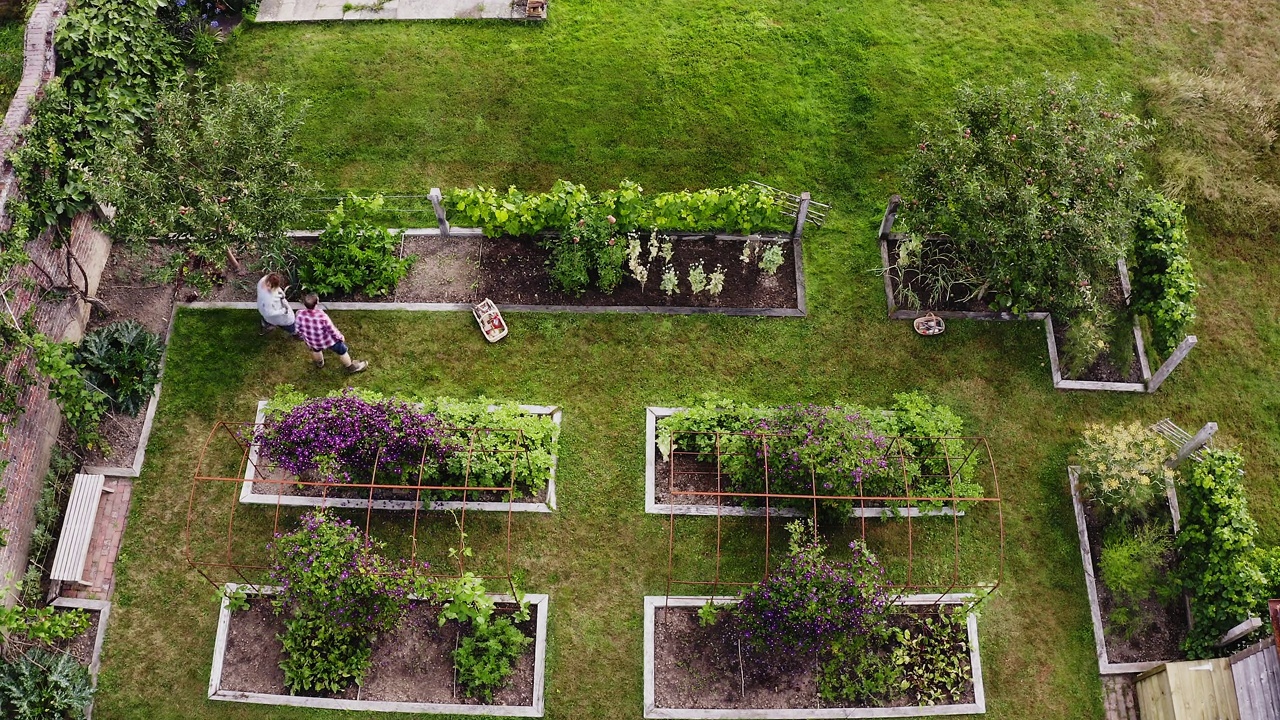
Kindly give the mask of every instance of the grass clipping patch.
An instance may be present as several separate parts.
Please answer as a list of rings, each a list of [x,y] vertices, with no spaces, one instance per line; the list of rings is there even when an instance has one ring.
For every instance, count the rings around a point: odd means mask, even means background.
[[[1253,82],[1244,76],[1177,70],[1146,82],[1151,110],[1165,139],[1157,148],[1156,159],[1163,182],[1163,192],[1189,203],[1205,220],[1235,233],[1262,234],[1280,229],[1280,147],[1276,147],[1280,126],[1280,88],[1271,83]]]

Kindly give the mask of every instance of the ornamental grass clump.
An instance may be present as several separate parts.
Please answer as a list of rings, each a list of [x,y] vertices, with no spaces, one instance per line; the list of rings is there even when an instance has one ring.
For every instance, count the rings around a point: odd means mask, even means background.
[[[721,612],[721,616],[746,649],[771,657],[788,657],[806,655],[825,650],[838,638],[866,634],[884,623],[888,600],[884,570],[863,541],[850,543],[851,559],[846,562],[833,562],[826,558],[826,547],[816,536],[811,523],[797,521],[789,524],[790,544],[787,559],[761,583],[744,594],[737,605]]]
[[[321,510],[301,516],[299,529],[287,534],[278,534],[268,548],[275,560],[269,577],[279,588],[272,605],[277,614],[286,617],[286,631],[281,637],[284,653],[281,665],[289,693],[344,692],[352,683],[360,684],[369,666],[375,634],[389,630],[402,618],[414,576],[408,565],[387,560],[379,554],[380,544],[368,539],[355,525]]]
[[[449,433],[436,416],[404,401],[389,398],[369,399],[348,388],[339,395],[308,400],[281,412],[270,415],[255,437],[263,458],[298,477],[343,483],[371,480],[375,467],[379,482],[389,483],[414,481],[419,467],[433,468],[453,450]]]
[[[1124,523],[1144,519],[1174,481],[1175,473],[1164,464],[1172,455],[1164,440],[1152,430],[1135,421],[1128,425],[1107,426],[1096,424],[1088,426],[1083,434],[1082,445],[1077,456],[1081,470],[1078,480],[1085,496],[1099,506],[1105,514]]]

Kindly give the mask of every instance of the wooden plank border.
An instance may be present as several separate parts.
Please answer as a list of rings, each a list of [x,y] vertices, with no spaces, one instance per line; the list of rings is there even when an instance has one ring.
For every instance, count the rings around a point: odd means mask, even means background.
[[[644,685],[643,690],[644,718],[667,718],[697,720],[798,720],[814,718],[891,718],[960,715],[985,713],[986,702],[977,628],[977,615],[971,612],[967,617],[967,630],[975,697],[972,703],[906,707],[784,709],[747,708],[739,709],[699,709],[658,707],[656,701],[655,635],[656,611],[657,607],[700,607],[710,601],[720,604],[735,604],[738,598],[703,596],[644,596]],[[904,596],[893,602],[902,605],[962,604],[974,598],[972,594],[929,594]]]

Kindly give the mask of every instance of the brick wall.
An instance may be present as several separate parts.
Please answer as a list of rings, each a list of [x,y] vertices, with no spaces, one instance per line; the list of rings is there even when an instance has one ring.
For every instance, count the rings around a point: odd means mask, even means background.
[[[47,396],[48,384],[42,379],[25,390],[20,401],[25,412],[10,430],[8,439],[0,445],[0,457],[12,460],[0,479],[8,497],[0,506],[0,527],[8,529],[8,545],[0,550],[0,588],[8,588],[20,581],[25,570],[30,537],[34,524],[34,510],[62,419],[57,407]],[[27,244],[32,264],[14,270],[12,277],[33,280],[34,290],[18,286],[10,301],[13,312],[20,316],[32,308],[36,326],[51,339],[78,340],[83,334],[90,308],[77,300],[42,297],[41,287],[69,284],[66,269],[66,249],[52,249],[48,235]],[[34,95],[55,74],[53,32],[66,7],[66,0],[42,0],[33,11],[25,35],[24,75],[0,128],[0,157],[6,156],[16,143],[20,129],[28,120]],[[108,237],[94,228],[92,216],[86,212],[73,221],[69,247],[84,268],[90,294],[95,293],[112,245]],[[6,161],[0,172],[0,222],[8,222],[3,209],[16,190],[12,167]],[[3,370],[4,382],[12,382],[20,365],[30,364],[30,357],[22,357]],[[77,269],[71,278],[78,287],[85,284]],[[14,595],[6,592],[4,600],[11,603]]]

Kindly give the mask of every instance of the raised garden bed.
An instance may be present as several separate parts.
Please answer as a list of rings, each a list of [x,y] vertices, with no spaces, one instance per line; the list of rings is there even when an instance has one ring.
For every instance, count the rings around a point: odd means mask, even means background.
[[[312,697],[287,694],[279,663],[283,650],[279,637],[284,631],[284,620],[273,614],[268,597],[276,588],[228,583],[220,611],[208,695],[213,700],[327,709],[404,713],[541,717],[544,711],[546,636],[549,597],[544,594],[529,594],[524,597],[534,611],[525,631],[536,640],[517,662],[517,667],[506,687],[495,693],[493,704],[484,704],[460,695],[455,685],[452,655],[460,630],[456,621],[438,625],[436,607],[428,603],[414,603],[396,629],[377,638],[373,644],[372,665],[362,685],[339,696]],[[250,608],[232,613],[226,594],[244,591]],[[515,598],[495,594],[499,612],[516,606]]]
[[[329,309],[378,309],[455,311],[469,309],[471,305],[487,297],[507,311],[536,311],[610,313],[720,314],[746,316],[805,316],[806,308],[801,239],[764,236],[765,241],[782,242],[791,248],[774,276],[765,275],[754,263],[748,266],[738,260],[747,237],[672,233],[675,253],[671,263],[681,275],[681,291],[670,298],[658,288],[659,279],[654,272],[644,287],[628,275],[611,295],[590,289],[578,297],[551,289],[546,266],[547,252],[529,239],[484,238],[477,228],[451,228],[448,237],[441,237],[438,228],[404,230],[401,253],[418,258],[390,298],[343,297],[324,298]],[[229,279],[209,299],[188,303],[193,308],[256,308],[254,282],[247,277]],[[726,272],[724,291],[714,299],[704,292],[692,297],[684,275],[689,265],[701,259],[708,272],[720,264]],[[293,236],[302,243],[313,241],[317,234],[300,232]]]
[[[1133,332],[1134,341],[1133,358],[1127,368],[1114,368],[1109,357],[1100,358],[1081,378],[1064,378],[1058,349],[1065,335],[1065,321],[1059,319],[1057,324],[1048,312],[1029,312],[1018,315],[1012,313],[991,311],[989,298],[978,298],[965,303],[953,303],[941,308],[905,309],[897,304],[898,280],[891,271],[900,235],[890,232],[896,213],[896,204],[891,201],[881,226],[879,241],[884,285],[889,318],[900,320],[912,320],[932,314],[945,320],[1040,321],[1044,323],[1053,383],[1056,389],[1134,392],[1155,392],[1173,370],[1198,342],[1196,336],[1187,336],[1154,373],[1151,369],[1141,325],[1135,317]],[[1122,259],[1118,267],[1122,294],[1126,302],[1129,295],[1129,272]],[[908,274],[902,280],[910,285],[913,278]]]
[[[554,459],[545,488],[535,497],[507,501],[505,491],[470,490],[466,503],[459,500],[431,500],[424,502],[417,499],[417,490],[410,486],[400,489],[376,489],[371,501],[368,488],[346,488],[339,484],[324,488],[323,493],[319,488],[283,485],[278,481],[289,477],[266,463],[259,464],[259,446],[255,442],[250,446],[240,495],[240,503],[308,507],[323,507],[392,510],[457,510],[507,512],[532,512],[549,513],[556,509],[555,475],[558,458]],[[556,406],[521,405],[520,409],[534,415],[549,416],[558,427],[562,420],[561,410]],[[255,426],[261,426],[264,421],[267,399],[258,402]],[[274,480],[260,483],[259,478]]]
[[[1098,568],[1102,542],[1102,525],[1094,509],[1083,502],[1078,480],[1079,466],[1068,466],[1068,474],[1078,533],[1086,587],[1088,594],[1099,670],[1102,675],[1117,675],[1144,672],[1166,663],[1183,659],[1185,655],[1180,644],[1187,631],[1187,617],[1185,605],[1180,601],[1162,607],[1152,600],[1143,608],[1153,614],[1154,627],[1128,640],[1112,627],[1109,618],[1114,605],[1111,593],[1102,581]],[[1175,534],[1180,523],[1175,489],[1171,485],[1167,492],[1168,504],[1164,506],[1169,512]]]
[[[70,653],[88,668],[96,686],[102,648],[111,607],[111,603],[107,601],[59,597],[50,604],[54,607],[64,609],[83,609],[90,615],[90,625],[81,635],[58,643],[55,649]]]
[[[94,308],[85,333],[122,320],[135,320],[164,340],[166,348],[170,339],[175,306],[174,287],[167,283],[157,283],[151,279],[166,260],[166,250],[149,246],[142,253],[119,247],[109,258],[97,295],[110,311]],[[136,416],[110,411],[102,421],[101,432],[109,447],[109,453],[91,452],[87,455],[84,472],[123,477],[136,477],[140,474],[162,386],[158,382],[147,406]],[[159,369],[163,373],[164,357]]]
[[[715,627],[703,628],[698,621],[698,608],[714,598],[646,596],[644,602],[644,718],[751,719],[850,718],[901,717],[985,713],[986,706],[975,613],[967,616],[962,637],[956,637],[956,647],[970,666],[971,682],[960,703],[929,705],[908,705],[909,697],[889,702],[887,706],[847,707],[824,706],[816,686],[816,668],[795,667],[784,673],[776,671],[757,676],[725,642],[716,642]],[[973,597],[969,595],[915,595],[898,598],[894,604],[926,613],[936,604],[942,607],[962,604]],[[715,598],[716,603],[734,603],[736,598]],[[899,621],[911,622],[906,614]]]
[[[674,457],[669,460],[662,459],[658,450],[657,435],[657,421],[681,411],[685,408],[647,407],[645,430],[645,512],[652,514],[750,516],[765,516],[766,507],[746,507],[729,497],[720,503],[715,495],[682,495],[672,497],[668,480],[672,462],[677,463],[677,478],[689,484],[677,487],[677,491],[713,492],[717,490],[714,479],[706,476],[680,474],[684,471],[709,471],[714,473],[715,467],[709,463],[701,463],[687,457]],[[952,508],[922,510],[916,507],[905,508],[859,507],[852,510],[851,517],[896,517],[949,516],[957,514]],[[804,510],[788,507],[770,507],[767,511],[771,516],[800,517],[810,514]]]

